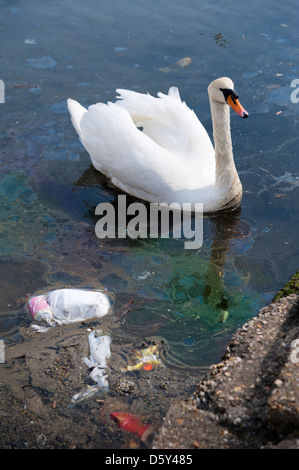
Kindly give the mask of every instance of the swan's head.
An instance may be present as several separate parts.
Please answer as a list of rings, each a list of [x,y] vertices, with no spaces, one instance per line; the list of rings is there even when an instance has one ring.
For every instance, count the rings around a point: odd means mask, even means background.
[[[211,82],[208,88],[208,91],[210,99],[211,100],[216,102],[230,105],[233,110],[242,118],[247,118],[248,114],[247,112],[240,103],[238,99],[238,95],[234,89],[234,83],[230,78],[226,77],[221,77]]]

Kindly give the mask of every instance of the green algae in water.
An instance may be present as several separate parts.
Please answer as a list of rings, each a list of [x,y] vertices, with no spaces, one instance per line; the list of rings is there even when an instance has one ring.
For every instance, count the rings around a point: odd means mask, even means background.
[[[235,330],[255,314],[265,303],[264,297],[253,291],[248,283],[249,277],[240,272],[233,266],[225,262],[225,256],[216,259],[208,241],[197,253],[182,249],[182,242],[174,240],[152,240],[148,239],[129,242],[130,250],[115,254],[115,263],[125,272],[129,279],[128,288],[133,297],[137,295],[136,305],[143,297],[144,301],[137,308],[133,307],[123,319],[123,329],[133,335],[143,335],[154,334],[164,338],[170,346],[164,359],[170,365],[195,368],[203,366],[221,355],[217,348],[223,337],[227,339]]]
[[[292,276],[292,277],[288,283],[277,293],[273,300],[274,303],[282,298],[287,296],[291,294],[299,294],[299,271]]]

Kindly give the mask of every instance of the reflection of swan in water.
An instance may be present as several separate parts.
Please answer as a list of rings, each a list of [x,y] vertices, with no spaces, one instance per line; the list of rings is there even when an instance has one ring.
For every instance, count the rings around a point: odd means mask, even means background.
[[[206,274],[205,286],[203,296],[206,303],[226,311],[229,305],[228,296],[223,284],[223,280],[225,271],[225,263],[227,253],[232,241],[246,239],[250,233],[250,227],[245,221],[240,219],[241,211],[241,207],[233,213],[225,213],[212,218],[211,219],[215,225],[215,235],[212,242],[211,251],[208,268]]]
[[[212,312],[219,311],[219,321],[227,316],[227,310],[235,305],[237,300],[232,293],[242,281],[235,267],[226,265],[233,259],[228,254],[232,249],[235,253],[247,251],[249,245],[254,241],[253,236],[254,228],[251,221],[241,220],[241,208],[233,212],[225,213],[214,217],[204,218],[207,224],[212,225],[211,242],[211,250],[206,243],[194,256],[194,261],[190,264],[189,258],[184,254],[173,259],[172,277],[167,286],[171,299],[180,303],[181,312],[187,316],[192,315],[196,317],[205,318],[212,324],[216,319],[211,317]],[[203,309],[205,304],[207,308]]]
[[[199,251],[192,264],[189,273],[187,263],[185,263],[185,273],[176,268],[175,279],[172,279],[172,292],[181,294],[173,300],[172,311],[178,316],[174,321],[173,329],[177,332],[170,334],[170,347],[162,353],[163,359],[171,368],[181,370],[187,368],[189,372],[196,371],[204,373],[206,368],[200,364],[205,363],[206,357],[210,357],[210,364],[216,358],[219,351],[219,346],[225,348],[229,336],[233,332],[237,322],[246,321],[252,310],[252,301],[244,293],[244,285],[237,270],[227,264],[232,261],[231,252],[237,248],[243,250],[244,246],[246,251],[248,241],[253,240],[252,234],[255,230],[250,221],[241,219],[241,208],[231,213],[223,214],[204,220],[214,228],[209,257],[207,243],[203,251]],[[193,283],[192,288],[188,282],[192,277]],[[166,339],[169,333],[165,332]],[[204,273],[202,268],[206,268]],[[196,362],[193,357],[197,357]],[[187,357],[189,358],[187,367]],[[190,364],[194,364],[191,368]]]

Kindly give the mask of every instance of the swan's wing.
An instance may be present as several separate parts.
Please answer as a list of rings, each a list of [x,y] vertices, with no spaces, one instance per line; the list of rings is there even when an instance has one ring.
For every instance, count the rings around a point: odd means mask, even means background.
[[[67,104],[70,114],[72,123],[80,138],[81,138],[81,126],[80,124],[83,116],[87,111],[88,110],[81,105],[81,104],[74,100],[70,99],[67,100]]]
[[[152,96],[148,94],[143,94],[131,91],[118,89],[117,91],[120,95],[117,105],[127,110],[130,114],[137,127],[143,127],[143,132],[159,145],[175,154],[179,155],[185,162],[196,163],[196,166],[201,166],[202,171],[208,170],[208,167],[214,165],[214,150],[210,139],[205,129],[193,111],[181,100],[179,92],[176,87],[172,87],[167,95],[158,92],[158,98]]]
[[[184,183],[178,181],[178,176],[182,175],[184,169],[180,161],[168,151],[156,143],[137,128],[127,110],[112,103],[104,104],[100,103],[90,106],[87,110],[74,100],[68,99],[68,106],[73,124],[96,169],[110,177],[115,185],[128,192],[144,199],[150,200],[146,195],[158,195],[163,196],[163,189],[167,193],[176,185]]]

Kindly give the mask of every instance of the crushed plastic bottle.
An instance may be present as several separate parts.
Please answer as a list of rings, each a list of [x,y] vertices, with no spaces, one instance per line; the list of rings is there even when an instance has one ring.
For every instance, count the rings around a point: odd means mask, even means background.
[[[96,317],[101,317],[107,314],[111,306],[109,297],[104,293],[96,291],[91,291],[76,289],[58,289],[43,295],[34,296],[29,300],[28,305],[31,314],[34,320],[40,321],[45,320],[50,326],[79,322]]]

